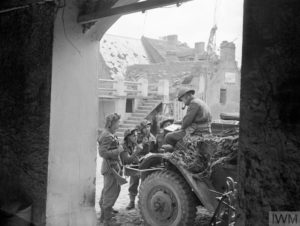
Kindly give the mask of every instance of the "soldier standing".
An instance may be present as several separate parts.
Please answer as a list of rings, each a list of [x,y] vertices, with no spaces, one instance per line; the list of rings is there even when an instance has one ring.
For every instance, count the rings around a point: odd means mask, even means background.
[[[120,115],[115,113],[107,116],[106,119],[105,129],[98,138],[98,142],[99,154],[103,159],[101,168],[101,172],[104,178],[104,183],[102,192],[100,200],[101,216],[100,220],[104,222],[104,226],[117,226],[122,225],[114,221],[113,216],[113,207],[119,195],[120,191],[120,185],[118,182],[116,175],[121,173],[121,167],[119,159],[119,155],[123,148],[119,144],[118,138],[114,134],[119,126]]]
[[[137,142],[138,144],[142,144],[143,149],[142,154],[145,155],[149,153],[150,152],[155,152],[156,139],[152,133],[150,131],[151,126],[151,122],[147,120],[145,120],[140,123],[141,124],[137,127],[138,129],[138,135]]]
[[[139,160],[138,156],[141,151],[142,151],[142,147],[138,146],[137,143],[137,129],[127,129],[124,133],[124,137],[123,150],[120,155],[121,160],[124,166],[125,165],[134,164],[138,164]],[[125,208],[128,210],[135,208],[135,199],[137,195],[138,191],[139,180],[139,176],[135,175],[131,175],[130,178],[129,187],[128,192],[129,190],[129,197],[130,201],[128,206]]]

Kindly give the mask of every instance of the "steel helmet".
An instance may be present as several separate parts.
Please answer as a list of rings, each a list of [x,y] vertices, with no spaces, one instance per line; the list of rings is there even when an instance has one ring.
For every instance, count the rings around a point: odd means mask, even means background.
[[[160,128],[163,128],[164,124],[168,122],[169,122],[173,123],[174,121],[174,119],[172,118],[166,118],[168,119],[164,119],[164,120],[160,122]]]
[[[127,136],[131,135],[136,131],[138,130],[135,128],[133,129],[129,129],[125,130],[124,135],[124,140],[125,140]]]
[[[143,120],[140,124],[140,129],[142,129],[146,127],[147,125],[151,125],[152,123],[151,122],[147,120]]]
[[[188,88],[181,88],[179,91],[177,97],[179,102],[180,100],[181,102],[181,99],[184,95],[188,93],[192,93],[194,95],[195,94],[195,90]]]

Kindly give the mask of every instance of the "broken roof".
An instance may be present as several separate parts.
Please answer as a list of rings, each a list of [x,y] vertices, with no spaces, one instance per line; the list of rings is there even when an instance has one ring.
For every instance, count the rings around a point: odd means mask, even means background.
[[[155,39],[144,37],[142,37],[142,42],[146,50],[150,60],[153,63],[161,63],[167,61],[168,55],[173,54],[178,58],[192,56],[196,53],[194,49],[189,47],[186,43],[182,43],[176,40],[170,41],[171,40],[161,39]],[[172,35],[176,36],[177,39],[177,35]]]
[[[126,71],[128,66],[138,64],[150,64],[145,50],[140,39],[119,36],[107,34],[105,34],[100,42],[100,51],[103,57],[105,62],[109,69],[112,78],[124,78]]]

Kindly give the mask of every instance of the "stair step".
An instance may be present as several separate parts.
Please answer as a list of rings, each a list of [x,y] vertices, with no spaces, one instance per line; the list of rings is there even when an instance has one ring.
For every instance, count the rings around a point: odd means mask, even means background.
[[[142,110],[138,109],[133,113],[143,113],[148,114],[152,111],[150,110],[151,111],[148,110]]]
[[[133,120],[127,119],[123,121],[127,123],[125,124],[138,124],[141,122],[138,120]]]
[[[119,139],[121,141],[123,140],[124,132],[128,129],[132,129],[136,127],[140,122],[144,120],[147,115],[159,104],[161,103],[161,100],[159,99],[154,99],[150,97],[151,98],[145,99],[143,100],[141,104],[142,105],[139,105],[135,112],[134,112],[120,124],[120,126],[116,133],[116,135]],[[156,98],[158,97],[153,97]]]
[[[123,138],[124,134],[122,133],[120,133],[116,132],[115,134],[119,139],[119,141],[123,140]]]
[[[153,109],[152,105],[146,106],[142,105],[138,107],[137,110],[146,110],[151,111]]]
[[[125,133],[120,133],[116,132],[115,134],[119,139],[119,141],[123,140],[124,134]]]
[[[128,122],[123,122],[122,124],[122,128],[128,127],[127,128],[135,127],[136,126],[135,122],[130,122],[132,121]]]
[[[126,132],[124,131],[130,128],[131,127],[126,126],[128,127],[121,127],[116,131],[119,132]]]
[[[150,103],[146,102],[142,103],[142,105],[140,106],[145,107],[149,107],[153,108],[159,104],[161,102],[159,101],[160,102],[156,102]]]
[[[148,98],[143,99],[143,102],[155,101],[159,101],[161,99],[156,99],[152,97]]]
[[[148,114],[142,113],[132,113],[132,116],[135,117],[144,117],[144,119],[147,115]]]
[[[140,117],[134,116],[136,117],[131,116],[127,118],[129,119],[128,120],[141,122],[141,121],[145,119],[144,117]]]
[[[154,104],[159,103],[162,101],[160,100],[148,100],[143,103],[149,103]]]
[[[119,129],[124,128],[128,128],[128,124],[120,124],[119,127]]]

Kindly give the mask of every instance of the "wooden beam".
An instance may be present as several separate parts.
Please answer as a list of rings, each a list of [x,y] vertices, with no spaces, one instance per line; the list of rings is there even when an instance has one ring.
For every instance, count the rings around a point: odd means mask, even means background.
[[[39,3],[39,4],[42,3],[51,2],[49,1],[54,2],[54,0],[24,0],[2,0],[0,4],[0,12],[7,12],[15,10],[29,7],[31,5]]]
[[[94,22],[102,18],[111,16],[116,15],[123,15],[137,12],[144,11],[169,5],[176,4],[184,2],[191,1],[192,0],[146,0],[148,1],[139,2],[126,5],[112,8],[105,10],[95,12],[83,15],[78,16],[78,23],[83,24],[87,23]]]

